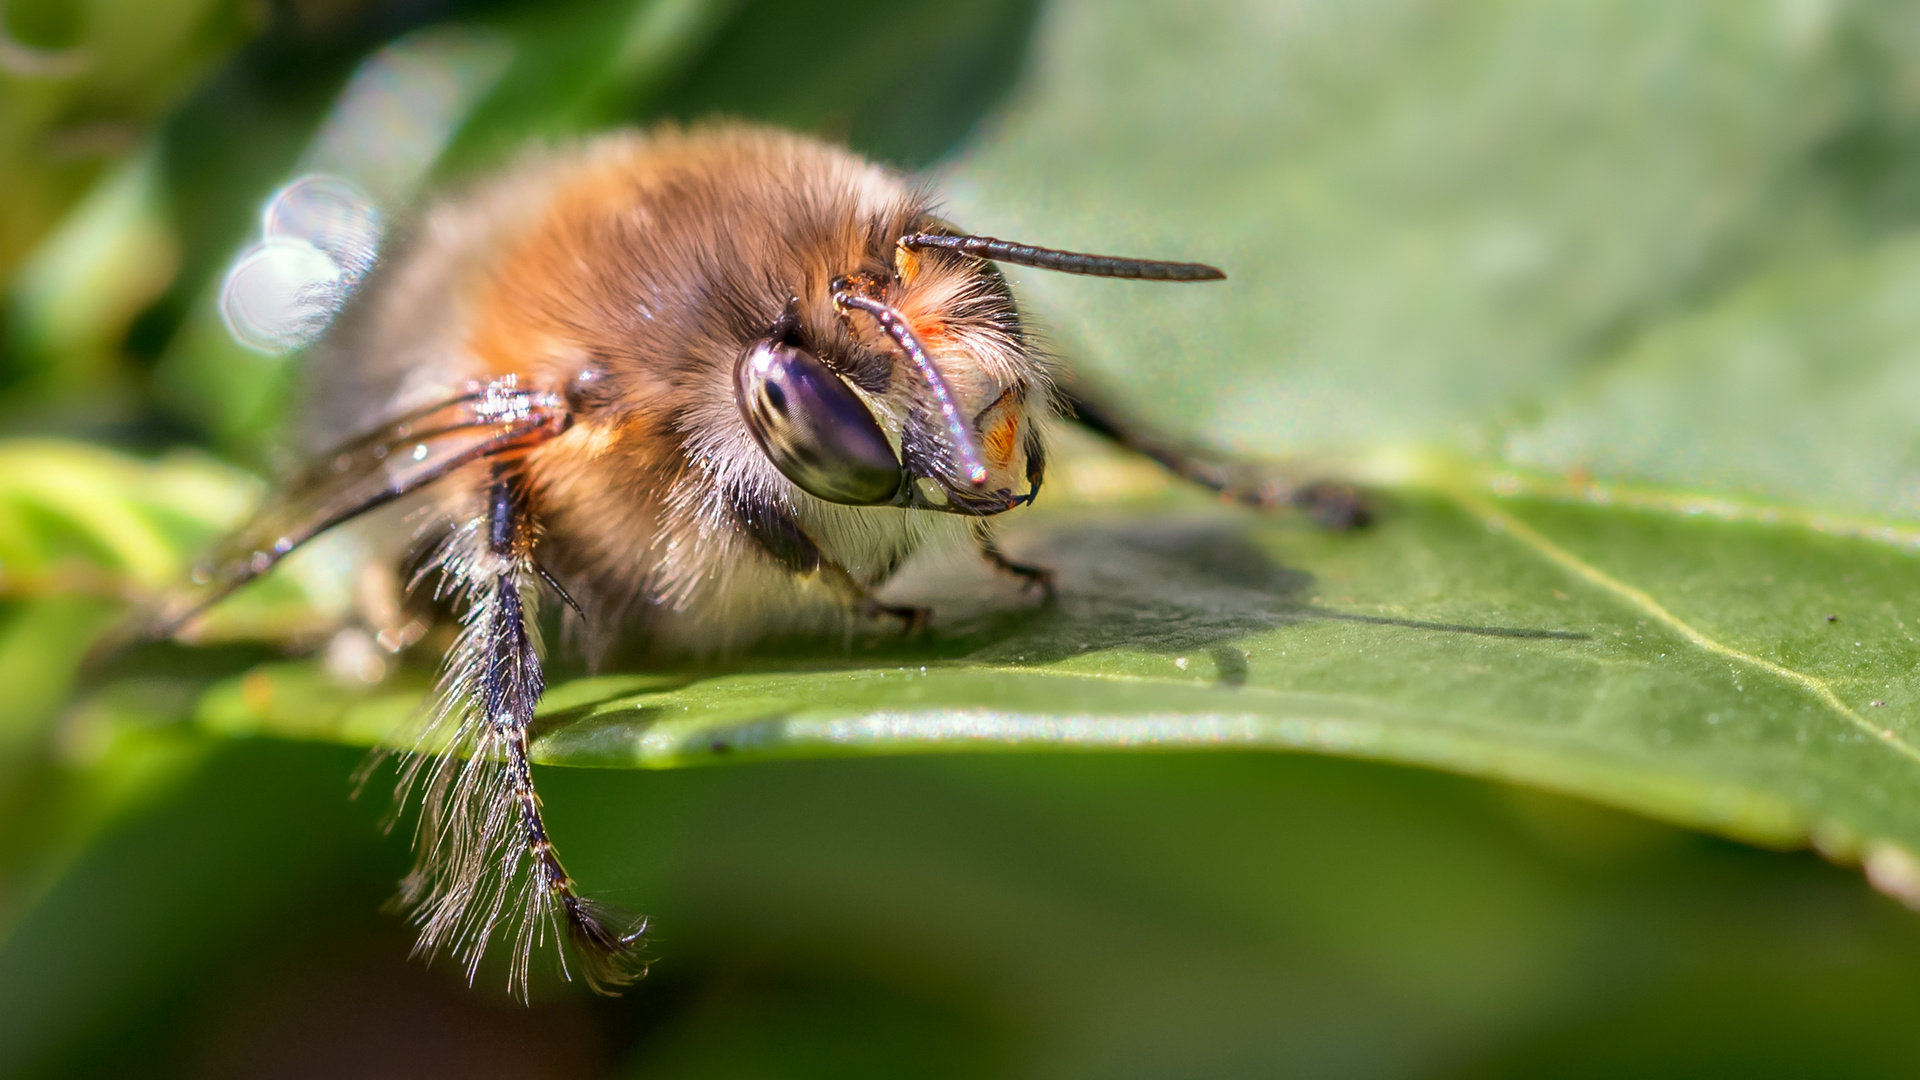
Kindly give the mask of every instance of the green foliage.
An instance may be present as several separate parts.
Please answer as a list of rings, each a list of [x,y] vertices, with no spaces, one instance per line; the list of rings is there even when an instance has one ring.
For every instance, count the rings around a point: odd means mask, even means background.
[[[526,1038],[577,1042],[580,1072],[887,1074],[905,1060],[983,1072],[1438,1075],[1657,1073],[1882,1075],[1914,1068],[1900,1022],[1920,1000],[1920,922],[1811,857],[1768,855],[1536,791],[1541,788],[1771,847],[1811,846],[1919,904],[1920,435],[1909,418],[1920,317],[1918,23],[1898,4],[1412,3],[777,4],[746,0],[499,2],[462,8],[288,5],[260,28],[204,3],[154,4],[140,64],[5,78],[7,165],[35,195],[7,207],[7,415],[21,438],[0,447],[0,885],[0,989],[0,1070],[127,1071],[179,1026],[222,1061],[319,1042],[248,1035],[302,1009],[355,1022],[352,1001],[300,972],[396,929],[371,915],[402,858],[373,837],[374,807],[337,805],[352,746],[389,744],[431,683],[425,652],[368,685],[307,654],[346,618],[358,556],[349,537],[318,546],[223,608],[197,645],[141,648],[91,667],[88,652],[257,497],[259,481],[184,442],[263,469],[284,411],[289,369],[227,343],[209,298],[261,199],[295,170],[326,160],[402,204],[424,179],[455,180],[521,145],[626,121],[741,114],[820,132],[933,176],[969,228],[1042,243],[1221,263],[1227,284],[1177,288],[1013,274],[1033,318],[1061,353],[1170,433],[1368,484],[1379,520],[1347,534],[1211,502],[1120,453],[1070,437],[1039,506],[1007,520],[1005,547],[1061,573],[1052,604],[972,566],[914,565],[896,595],[937,611],[929,636],[775,643],[745,657],[586,676],[558,661],[535,752],[544,790],[561,845],[583,881],[657,915],[662,963],[622,1015],[659,1018],[637,1035],[550,986]],[[457,65],[457,123],[411,159],[354,160],[327,138],[329,109],[367,55],[397,39]],[[137,141],[76,171],[45,140],[85,100],[137,127]],[[115,4],[63,23],[50,5],[6,5],[8,32],[43,49],[92,48]],[[495,1007],[409,969],[337,959],[355,980],[442,1003],[478,1033]],[[456,1063],[475,1043],[418,1028],[394,1037]],[[258,983],[300,1008],[236,1005]]]

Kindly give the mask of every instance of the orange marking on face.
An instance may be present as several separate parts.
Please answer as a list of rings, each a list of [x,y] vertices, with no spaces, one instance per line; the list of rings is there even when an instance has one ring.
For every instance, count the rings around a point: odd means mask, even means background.
[[[995,402],[982,412],[978,421],[981,427],[982,452],[989,466],[998,471],[1011,470],[1015,450],[1018,444],[1020,414],[1017,407],[1018,397],[1010,387]]]
[[[991,467],[1002,471],[1011,469],[1014,450],[1016,445],[1019,425],[1017,415],[1009,413],[1002,422],[984,435],[984,452]]]

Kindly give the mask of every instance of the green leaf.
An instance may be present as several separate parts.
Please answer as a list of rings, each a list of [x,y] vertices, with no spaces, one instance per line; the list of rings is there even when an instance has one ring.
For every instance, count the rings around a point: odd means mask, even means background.
[[[442,1068],[527,1060],[551,1071],[597,1049],[604,1063],[560,1074],[658,1076],[1237,1076],[1286,1073],[1304,1060],[1315,1075],[1887,1077],[1912,1074],[1920,1054],[1902,1021],[1920,1007],[1920,921],[1814,857],[1777,857],[1576,802],[1430,772],[1271,753],[956,755],[663,772],[550,768],[540,778],[555,835],[584,887],[654,915],[653,972],[614,1002],[538,993],[532,1010],[504,1000],[504,966],[485,967],[471,989],[457,965],[408,959],[405,922],[380,910],[406,866],[407,829],[381,836],[382,792],[346,798],[357,752],[267,739],[214,739],[183,782],[104,834],[0,949],[0,1065],[6,1075],[118,1076],[187,1070],[217,1054],[234,1075],[269,1075],[278,1061],[339,1061],[348,1074],[400,1043]]]
[[[0,442],[0,603],[96,601],[101,613],[78,644],[83,651],[100,629],[184,582],[191,561],[217,537],[240,522],[265,489],[256,477],[200,454],[182,451],[152,463],[78,442],[24,439]],[[240,639],[297,642],[337,625],[351,603],[352,578],[363,556],[351,535],[327,537],[289,560],[293,568],[226,604],[194,635],[197,641],[209,643]],[[25,667],[42,673],[48,670],[36,660]]]
[[[1705,484],[1836,509],[1881,511],[1914,482],[1915,459],[1888,451],[1886,413],[1912,361],[1899,333],[1901,257],[1865,254],[1920,219],[1920,100],[1901,80],[1920,57],[1903,5],[1868,2],[1755,8],[1736,0],[1672,6],[1652,2],[1271,4],[1217,0],[1182,6],[1061,0],[1043,18],[1029,81],[988,133],[941,174],[955,221],[983,233],[1063,246],[1216,262],[1230,273],[1226,284],[1193,288],[1130,286],[1025,270],[1012,276],[1075,363],[1117,382],[1150,421],[1249,452],[1365,461],[1412,444],[1486,457],[1579,409],[1598,385],[1612,389],[1612,408],[1552,451],[1516,448],[1518,462],[1557,469],[1580,466],[1668,484]],[[1753,285],[1830,258],[1860,267],[1797,301]],[[1775,350],[1706,385],[1677,373],[1727,367],[1736,332],[1772,327]],[[1810,440],[1774,440],[1773,419],[1796,406],[1795,432],[1819,432],[1822,450],[1789,484],[1774,482]],[[1724,304],[1720,343],[1647,341]],[[1658,385],[1626,381],[1635,366],[1674,372]],[[1814,304],[1850,292],[1854,307],[1819,317]],[[1845,465],[1839,494],[1804,482]]]
[[[254,20],[244,5],[226,0],[175,0],[157,4],[142,0],[107,0],[82,6],[54,0],[28,0],[9,5],[3,30],[9,39],[0,98],[0,185],[10,196],[0,208],[0,277],[11,278],[21,258],[113,159],[135,150],[142,126],[161,114],[216,61],[246,38]]]
[[[1214,0],[1189,8],[1058,0],[1039,17],[1028,76],[1008,106],[938,173],[959,224],[1033,242],[1223,263],[1224,286],[1166,287],[1018,272],[1017,287],[1051,341],[1151,422],[1203,443],[1305,461],[1372,484],[1381,512],[1373,528],[1341,535],[1214,505],[1113,452],[1071,444],[1040,507],[1005,520],[1009,549],[1060,570],[1061,597],[1047,606],[976,567],[918,566],[893,596],[934,606],[937,630],[925,640],[781,643],[734,661],[555,686],[536,751],[547,763],[646,768],[783,756],[1023,747],[1251,746],[1375,757],[1539,784],[1769,844],[1815,843],[1835,858],[1862,858],[1880,885],[1920,903],[1920,731],[1914,670],[1920,457],[1906,416],[1920,196],[1919,114],[1904,81],[1920,39],[1889,32],[1896,5],[1788,6],[1758,17],[1747,4],[1296,5]],[[380,686],[340,685],[316,663],[279,661],[214,687],[196,708],[207,728],[370,743],[402,741],[425,674]],[[743,85],[774,49],[739,23],[716,33],[746,58],[702,61],[664,101],[739,101],[824,123],[835,84],[814,81],[784,104]],[[561,79],[549,104],[561,128],[602,93]],[[1010,4],[975,35],[993,41],[1023,15]],[[723,20],[716,6],[686,26],[690,43]],[[498,100],[501,132],[535,123]]]
[[[563,682],[546,701],[536,758],[551,764],[652,768],[796,756],[993,749],[1272,748],[1410,762],[1555,788],[1771,845],[1816,842],[1836,859],[1867,857],[1882,882],[1896,887],[1920,842],[1920,805],[1906,788],[1920,754],[1901,719],[1920,709],[1920,695],[1903,675],[1920,661],[1920,584],[1910,552],[1879,538],[1627,498],[1598,505],[1436,464],[1382,503],[1380,522],[1360,534],[1331,534],[1175,492],[1095,502],[1139,466],[1087,446],[1069,460],[1048,504],[1006,530],[1009,551],[1060,571],[1060,598],[1042,605],[980,569],[941,567],[910,573],[899,594],[934,606],[937,630],[924,641],[863,638],[841,655],[765,653],[727,669]],[[403,739],[420,689],[338,689],[309,664],[267,666],[209,691],[199,717],[215,730],[374,742]]]
[[[1326,759],[1365,757],[1551,788],[1772,846],[1810,844],[1920,905],[1919,448],[1911,419],[1920,313],[1920,40],[1899,3],[1502,3],[1011,0],[979,5],[574,0],[482,5],[463,26],[511,42],[512,61],[435,166],[448,175],[623,114],[773,118],[908,166],[932,162],[957,224],[1022,241],[1223,263],[1223,286],[1161,287],[1015,272],[1025,311],[1059,353],[1165,431],[1370,484],[1377,524],[1342,535],[1212,502],[1133,458],[1068,438],[1040,506],[1005,519],[1004,546],[1061,574],[1050,605],[973,564],[911,566],[891,597],[935,608],[930,635],[775,642],[743,657],[578,678],[559,649],[534,749],[542,768],[552,829],[586,887],[660,916],[668,1008],[649,998],[633,1069],[685,1074],[771,1060],[952,1059],[952,1049],[1035,1045],[1053,1072],[1242,1071],[1264,1047],[1384,1074],[1704,1071],[1901,1073],[1916,924],[1809,859],[1776,859],[1523,792]],[[27,973],[0,995],[0,1058],[19,1064],[98,1055],[142,1069],[238,984],[250,1009],[276,970],[351,955],[326,919],[368,918],[400,869],[404,836],[374,852],[374,803],[339,798],[354,755],[309,743],[402,744],[431,688],[432,655],[383,660],[385,679],[256,647],[157,649],[83,677],[79,661],[105,627],[182,573],[192,553],[259,495],[257,479],[195,458],[143,462],[66,443],[0,445],[0,688],[0,967]],[[338,36],[258,43],[66,220],[8,232],[7,259],[46,235],[13,292],[10,370],[67,393],[146,377],[121,352],[151,353],[167,408],[235,447],[256,450],[285,378],[279,363],[237,357],[201,303],[262,195],[286,175],[355,64],[412,23],[367,9]],[[228,601],[205,636],[297,649],[343,626],[362,556],[344,531]],[[98,170],[53,166],[22,206],[69,203]],[[859,970],[842,984],[816,974],[820,956]],[[178,261],[168,300],[131,318]],[[235,29],[177,52],[201,64]],[[783,769],[685,767],[806,758]],[[1014,98],[975,124],[1017,71]]]
[[[0,687],[0,816],[10,823],[0,847],[0,931],[8,928],[56,880],[102,828],[173,780],[200,751],[200,740],[178,723],[209,680],[225,671],[197,672],[213,654],[171,659],[152,671],[121,665],[105,687],[101,669],[87,670],[84,661],[108,633],[181,577],[192,553],[237,520],[261,488],[255,479],[201,455],[182,453],[149,463],[87,445],[45,440],[0,441]],[[329,610],[330,583],[311,590],[294,576],[222,614],[209,639],[243,628],[252,634],[297,635]]]
[[[1920,517],[1920,428],[1912,406],[1920,397],[1920,239],[1910,233],[1855,251],[1755,277],[1710,304],[1652,328],[1604,369],[1555,401],[1533,422],[1508,433],[1504,449],[1509,459],[1537,469],[1578,470],[1661,485],[1755,495],[1777,504],[1910,520]]]

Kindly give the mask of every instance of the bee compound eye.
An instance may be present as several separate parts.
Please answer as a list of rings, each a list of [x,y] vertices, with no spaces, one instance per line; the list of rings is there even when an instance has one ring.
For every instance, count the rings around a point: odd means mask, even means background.
[[[868,408],[843,380],[811,354],[781,341],[761,340],[743,353],[736,367],[736,395],[743,417],[760,448],[780,472],[802,489],[824,501],[850,505],[873,505],[890,501],[902,485],[902,465]]]

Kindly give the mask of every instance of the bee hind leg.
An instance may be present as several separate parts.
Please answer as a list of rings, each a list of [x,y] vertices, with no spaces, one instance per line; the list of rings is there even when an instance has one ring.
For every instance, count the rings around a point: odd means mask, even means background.
[[[403,771],[402,793],[419,792],[422,802],[417,864],[402,892],[421,930],[421,952],[455,951],[471,979],[497,930],[511,941],[508,986],[527,994],[531,953],[550,936],[566,938],[590,988],[608,993],[645,972],[640,947],[646,923],[584,897],[560,860],[549,834],[530,764],[530,728],[544,686],[533,609],[538,571],[531,552],[536,530],[517,479],[498,471],[484,492],[485,519],[460,532],[438,563],[461,597],[463,630],[447,660],[444,704],[434,713],[455,754],[416,753]]]

